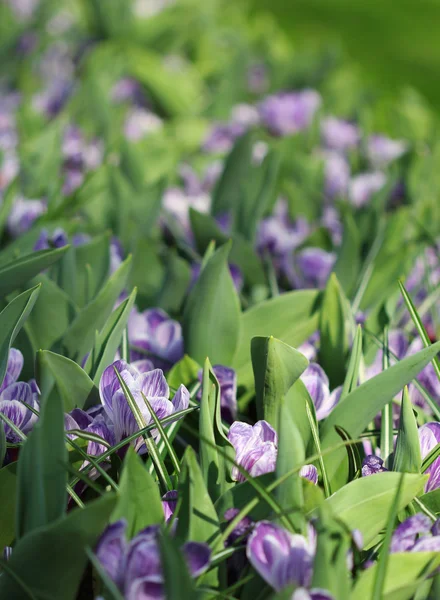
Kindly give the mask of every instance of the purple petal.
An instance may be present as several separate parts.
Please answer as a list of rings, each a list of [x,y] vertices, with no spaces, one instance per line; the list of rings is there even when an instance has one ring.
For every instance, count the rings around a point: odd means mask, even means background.
[[[85,429],[85,431],[96,435],[102,438],[108,445],[113,446],[115,443],[115,436],[113,433],[104,422],[98,422],[92,424]],[[87,448],[87,453],[91,456],[98,456],[102,454],[108,450],[108,447],[106,445],[95,442],[89,441]]]
[[[131,586],[131,583],[137,579],[147,578],[158,583],[163,582],[162,573],[160,551],[158,544],[156,532],[152,533],[143,533],[139,534],[130,542],[127,555],[125,570],[125,591],[128,592]]]
[[[291,600],[335,600],[334,596],[325,590],[318,588],[312,588],[310,591],[305,588],[298,588],[294,593]]]
[[[411,550],[411,552],[440,552],[440,536],[435,536],[433,537],[425,537],[417,541]]]
[[[20,350],[13,348],[12,347],[9,351],[7,367],[7,373],[13,378],[13,382],[17,380],[22,370],[24,362],[23,356]]]
[[[122,360],[118,360],[104,370],[99,383],[99,390],[101,401],[107,413],[111,416],[112,410],[112,400],[114,395],[120,388],[120,384],[117,376],[115,372],[115,367],[120,374],[122,378],[130,389],[134,386],[134,381],[139,375],[136,369],[135,369]]]
[[[123,577],[123,560],[127,545],[126,536],[126,530],[127,524],[125,520],[120,520],[108,526],[98,542],[95,552],[98,559],[109,576],[117,585],[121,585]]]
[[[172,490],[167,492],[162,498],[162,506],[164,511],[165,521],[167,522],[173,515],[177,505],[178,492],[176,490]]]
[[[317,485],[318,481],[318,473],[317,468],[313,465],[306,465],[301,468],[301,469],[299,473],[300,476],[307,479],[313,483],[313,484]]]
[[[211,550],[207,544],[195,542],[186,542],[182,548],[183,553],[188,566],[189,571],[192,577],[196,578],[205,571],[209,567],[211,556]]]
[[[393,534],[390,547],[390,552],[406,552],[414,547],[417,535],[430,533],[431,523],[430,519],[426,516],[420,513],[412,516],[407,519],[397,527]]]
[[[126,600],[164,600],[164,586],[162,581],[155,581],[155,578],[150,578],[142,578],[136,579],[132,582],[129,583],[126,589],[125,596]]]
[[[301,376],[301,379],[306,387],[315,406],[317,419],[320,420],[327,417],[336,403],[337,399],[335,396],[331,397],[328,378],[323,369],[317,363],[310,363]]]
[[[357,146],[360,140],[360,135],[359,128],[355,125],[347,121],[341,120],[334,117],[329,117],[322,120],[321,125],[321,133],[324,144],[327,148],[341,152],[344,152]]]
[[[142,374],[154,370],[154,366],[151,360],[147,359],[140,359],[142,360],[133,361],[131,364],[132,367],[136,368],[139,373]]]
[[[165,377],[161,369],[154,369],[154,370],[141,374],[137,382],[141,391],[147,398],[150,402],[154,398],[169,398],[169,388]]]
[[[310,125],[315,114],[321,103],[321,99],[318,93],[313,90],[305,90],[298,92],[282,93],[269,96],[261,103],[259,109],[262,122],[269,130],[274,135],[280,136],[294,134],[306,128]]]
[[[32,397],[33,395],[32,390],[29,384],[24,382],[16,382],[18,383],[13,383],[3,390],[0,394],[0,401],[7,400],[15,400],[32,404]]]
[[[182,384],[181,384],[173,397],[172,402],[174,408],[174,412],[178,412],[187,409],[189,406],[190,394],[186,387]]]
[[[336,255],[319,248],[307,247],[295,256],[294,267],[288,274],[292,284],[297,288],[317,288],[321,289],[324,288],[332,269],[336,259]]]
[[[78,408],[75,408],[69,413],[76,423],[78,428],[83,430],[87,428],[91,424],[93,420],[89,414],[83,410]]]
[[[365,457],[363,461],[362,472],[362,476],[368,476],[387,471],[387,470],[383,465],[383,460],[379,457],[374,455],[370,455]]]
[[[235,370],[221,365],[214,365],[213,368],[214,373],[220,385],[221,407],[222,417],[229,423],[233,422],[237,413],[237,401],[236,397],[237,389],[237,379]]]
[[[112,415],[115,439],[117,443],[139,430],[138,426],[131,410],[122,391],[118,391],[113,395],[112,410]]]
[[[247,538],[251,531],[255,521],[248,517],[244,517],[235,527],[233,531],[229,536],[225,544],[227,546],[232,546],[236,540],[241,539],[242,542]],[[230,508],[225,512],[224,517],[227,522],[232,521],[236,517],[240,510],[236,508]]]
[[[367,154],[370,161],[374,167],[383,167],[389,164],[389,163],[403,155],[408,150],[408,145],[406,142],[398,140],[393,140],[381,135],[373,135],[369,137],[367,144]]]
[[[25,427],[29,420],[32,413],[20,402],[13,400],[0,400],[0,412],[6,417],[19,429],[24,433]],[[12,428],[4,421],[4,429],[7,441],[11,443],[21,442],[22,438],[12,430]]]
[[[349,199],[354,206],[359,208],[367,204],[373,195],[383,188],[387,181],[384,173],[380,172],[373,172],[369,173],[365,173],[358,175],[351,180],[349,187]]]
[[[426,424],[419,428],[419,435],[422,459],[424,459],[437,444],[440,443],[440,423],[434,422]],[[426,471],[429,475],[429,479],[425,486],[425,491],[428,492],[440,487],[440,457],[437,457]]]
[[[274,471],[276,463],[277,451],[277,438],[276,433],[272,427],[265,421],[258,421],[253,427],[245,423],[239,422],[234,422],[229,430],[228,437],[236,452],[236,462],[249,472],[253,476],[255,476]],[[232,478],[237,481],[243,481],[244,477],[235,466],[232,470]]]

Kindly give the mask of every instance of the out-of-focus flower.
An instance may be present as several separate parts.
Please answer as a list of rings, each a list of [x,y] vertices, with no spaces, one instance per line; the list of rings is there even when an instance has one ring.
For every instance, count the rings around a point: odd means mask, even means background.
[[[348,162],[345,157],[335,152],[327,151],[324,155],[324,189],[325,193],[328,198],[342,197],[346,195],[350,180],[350,167]]]
[[[360,133],[358,127],[351,122],[335,118],[336,117],[327,117],[321,121],[321,132],[323,144],[326,148],[340,152],[345,152],[351,149],[356,148],[359,143],[360,137]]]
[[[171,187],[166,189],[162,199],[162,205],[166,212],[173,217],[184,231],[189,238],[191,235],[191,231],[189,215],[189,209],[192,208],[202,213],[208,213],[211,205],[211,196],[204,191],[202,191],[192,194],[187,193],[186,191],[178,187]]]
[[[233,106],[231,113],[231,118],[232,122],[238,124],[242,125],[246,128],[253,126],[258,125],[260,118],[259,113],[257,108],[250,104],[241,103]]]
[[[395,354],[398,360],[403,359],[407,353],[408,349],[408,342],[407,337],[403,331],[399,330],[393,330],[388,333],[388,347],[391,353]],[[379,349],[373,362],[366,369],[366,378],[369,379],[382,372],[383,368],[382,366],[383,362],[383,350]],[[390,355],[389,360],[391,365],[396,363],[396,359]]]
[[[124,126],[124,133],[128,140],[133,141],[138,141],[162,129],[163,125],[162,119],[152,112],[146,109],[139,107],[133,107],[129,112],[126,118]]]
[[[175,489],[170,491],[166,492],[162,499],[162,505],[166,522],[171,518],[174,513],[176,509],[178,496],[178,493]]]
[[[378,168],[384,167],[404,154],[408,150],[408,145],[406,142],[399,140],[393,140],[381,135],[371,135],[367,142],[367,155],[373,167]]]
[[[237,379],[235,370],[221,365],[214,365],[212,368],[220,386],[220,392],[221,414],[222,418],[229,423],[233,422],[236,416],[237,410],[237,400],[236,396],[237,390]],[[200,369],[198,376],[200,382],[202,382],[203,376],[203,371]],[[198,396],[199,400],[202,393],[200,389]]]
[[[339,246],[342,242],[343,230],[343,226],[341,220],[340,215],[337,209],[333,206],[325,205],[323,209],[321,220],[321,224],[329,231],[332,241],[335,246]]]
[[[369,455],[364,458],[362,465],[362,476],[368,476],[389,470],[383,466],[383,460],[379,457],[375,455]]]
[[[432,451],[434,447],[440,443],[440,423],[434,422],[423,425],[419,430],[419,435],[422,460]],[[440,456],[434,460],[425,473],[429,475],[429,478],[425,486],[425,491],[428,492],[440,487]]]
[[[131,347],[130,356],[132,361],[141,360],[147,358],[151,361],[154,366],[165,370],[170,368],[183,357],[183,342],[182,331],[180,323],[171,319],[162,309],[148,309],[140,314],[135,307],[129,317],[128,326],[128,331],[129,343]]]
[[[321,366],[316,363],[310,363],[301,376],[301,379],[306,387],[314,404],[316,412],[317,419],[321,420],[327,417],[339,400],[342,388],[337,388],[330,394],[329,379]]]
[[[100,538],[95,551],[97,557],[108,575],[128,599],[146,600],[151,599],[160,600],[165,599],[164,581],[161,562],[161,555],[159,542],[160,530],[158,526],[151,526],[140,532],[128,543],[126,536],[126,520],[119,520],[108,527]],[[207,544],[192,542],[186,542],[181,549],[191,575],[195,578],[202,574],[209,566],[211,557],[211,552]]]
[[[4,379],[0,387],[0,412],[6,417],[24,434],[29,433],[37,420],[37,416],[28,406],[34,409],[38,410],[38,388],[33,380],[29,383],[17,381],[23,366],[23,356],[19,350],[11,348],[9,352],[7,368]],[[3,422],[6,440],[11,443],[15,443],[20,442],[22,438],[12,429],[8,423]]]
[[[290,584],[307,587],[311,584],[312,570],[315,550],[314,545],[303,536],[293,534],[276,525],[266,521],[260,521],[255,527],[247,543],[247,556],[251,564],[263,579],[276,591],[281,591]]]
[[[52,248],[60,248],[66,246],[68,243],[68,238],[66,234],[62,228],[57,228],[50,236],[49,232],[43,228],[38,239],[34,246],[35,251]]]
[[[63,170],[65,178],[63,188],[63,194],[68,195],[82,185],[86,173],[96,169],[102,164],[104,153],[104,149],[102,141],[95,139],[87,142],[79,128],[74,126],[69,126],[64,133],[62,149],[63,159]]]
[[[272,426],[264,420],[260,420],[253,426],[244,422],[236,421],[231,425],[228,435],[228,439],[236,451],[235,462],[242,467],[253,477],[275,471],[278,448],[278,438],[276,433]],[[316,484],[318,479],[317,469],[311,465],[306,465],[300,470],[300,475]],[[240,482],[245,481],[245,478],[234,465],[231,476],[234,480]]]
[[[124,259],[124,254],[123,250],[122,245],[118,238],[112,237],[110,244],[110,274],[114,273],[120,266]]]
[[[426,390],[437,403],[440,403],[440,381],[431,362],[417,375],[417,380]],[[428,408],[425,400],[420,391],[416,388],[414,384],[410,384],[409,388],[409,395],[412,402],[416,405],[424,409]],[[407,356],[411,355],[423,349],[424,345],[421,339],[418,337],[413,340],[408,349]]]
[[[140,430],[120,385],[115,369],[119,372],[129,389],[147,426],[153,422],[150,411],[144,400],[144,395],[160,420],[174,413],[187,408],[189,404],[189,393],[185,386],[181,385],[175,394],[173,400],[169,400],[169,388],[162,371],[158,369],[140,373],[138,369],[122,360],[118,360],[104,370],[99,385],[99,390],[101,401],[108,418],[113,425],[116,443]],[[137,438],[134,443],[135,449],[145,451],[144,438]],[[153,430],[151,434],[156,435],[158,430]]]
[[[17,237],[28,231],[36,219],[40,216],[45,213],[47,209],[46,204],[43,200],[28,200],[18,196],[14,201],[13,205],[8,217],[8,230],[13,237]]]
[[[146,106],[146,100],[141,84],[136,79],[129,77],[123,77],[114,84],[110,92],[112,100],[117,103],[126,102],[130,102],[135,105],[140,106]]]
[[[28,21],[32,17],[40,2],[40,0],[7,0],[10,6],[19,20],[23,22]]]
[[[206,152],[211,153],[217,153],[221,154],[228,153],[232,148],[236,139],[245,133],[246,127],[242,123],[234,122],[228,122],[226,123],[218,123],[213,126],[203,143],[202,149]]]
[[[393,534],[390,547],[390,553],[403,552],[440,552],[440,536],[438,530],[438,520],[433,526],[429,517],[419,513],[408,518],[397,527]]]
[[[168,7],[173,5],[176,0],[135,0],[133,7],[133,11],[136,17],[143,19],[154,17],[155,15],[159,14]]]
[[[316,112],[320,106],[322,101],[320,95],[314,90],[307,89],[299,92],[286,92],[272,95],[265,98],[259,106],[261,121],[273,135],[281,136],[294,134],[307,128],[311,123]]]
[[[320,248],[308,247],[298,252],[294,257],[293,262],[287,274],[289,280],[294,287],[300,289],[318,288],[320,289],[324,288],[332,269],[336,259],[336,255],[332,252],[328,252]]]
[[[350,183],[348,192],[350,201],[355,207],[359,208],[366,205],[374,194],[383,188],[386,183],[386,178],[385,174],[377,170],[376,172],[364,173],[358,175],[353,178]]]

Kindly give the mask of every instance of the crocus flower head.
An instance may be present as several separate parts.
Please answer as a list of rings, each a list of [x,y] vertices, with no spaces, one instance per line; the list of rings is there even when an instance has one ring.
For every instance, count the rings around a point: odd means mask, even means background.
[[[328,117],[321,121],[321,132],[323,144],[326,148],[340,152],[345,152],[357,146],[360,139],[360,135],[358,127],[352,123],[332,117]]]
[[[132,361],[148,358],[152,362],[155,367],[167,370],[183,357],[183,340],[181,327],[180,323],[171,319],[165,312],[160,309],[149,309],[141,313],[134,308],[128,321],[128,328],[129,342],[131,346],[131,351],[130,355]]]
[[[109,526],[101,537],[95,551],[97,556],[108,575],[128,599],[147,600],[152,599],[165,600],[164,582],[162,570],[159,541],[160,531],[157,526],[148,527],[139,533],[128,543],[126,536],[126,523],[123,519]],[[197,577],[207,569],[210,562],[211,552],[208,545],[195,542],[186,542],[181,549],[192,577]]]
[[[335,152],[328,151],[324,155],[324,189],[325,193],[328,198],[342,197],[346,195],[350,180],[350,167],[348,162],[345,157]]]
[[[385,174],[379,171],[374,171],[376,172],[363,173],[356,176],[350,181],[348,194],[350,201],[355,207],[360,208],[367,205],[373,195],[383,188],[386,183],[386,178]]]
[[[389,470],[383,466],[383,460],[379,457],[375,455],[369,455],[364,458],[362,466],[362,476],[368,476]]]
[[[46,229],[42,229],[39,237],[37,241],[34,246],[35,251],[53,248],[60,248],[66,246],[68,243],[68,238],[66,234],[63,229],[58,228],[50,235]]]
[[[324,288],[332,269],[336,259],[335,253],[328,252],[320,248],[311,247],[307,247],[295,255],[293,264],[288,275],[289,279],[294,287],[301,289],[317,288],[321,289]]]
[[[235,421],[231,426],[228,435],[228,439],[233,446],[236,452],[235,460],[242,467],[248,471],[253,477],[274,471],[276,466],[277,451],[278,439],[275,430],[266,421],[260,420],[253,426],[243,422]],[[237,481],[245,481],[244,477],[234,465],[232,472],[232,478]]]
[[[169,400],[169,387],[162,371],[157,369],[142,373],[132,365],[127,364],[124,360],[118,360],[104,370],[99,386],[100,397],[106,414],[113,426],[116,443],[139,430],[139,428],[120,385],[115,369],[119,372],[121,377],[129,388],[147,426],[152,422],[152,418],[143,396],[147,398],[158,418],[162,419],[189,406],[189,392],[182,384],[174,395],[173,400]],[[135,441],[135,448],[144,450],[144,443],[141,437]],[[158,432],[152,431],[153,435]]]
[[[237,410],[237,400],[236,396],[237,390],[237,379],[235,370],[231,368],[220,365],[214,365],[212,368],[220,387],[220,395],[221,415],[223,419],[229,423],[233,422],[236,416]],[[198,374],[198,378],[201,383],[203,379],[203,372],[201,369]],[[202,392],[201,389],[198,394],[198,399],[200,400]]]
[[[202,147],[204,151],[208,153],[223,154],[228,153],[232,148],[237,138],[244,134],[246,127],[242,123],[230,121],[232,122],[220,123],[215,124],[205,139]]]
[[[419,430],[419,438],[420,442],[422,459],[426,457],[436,445],[440,443],[440,423],[434,422],[423,425]],[[426,471],[429,476],[429,478],[425,486],[425,491],[428,492],[440,487],[440,456],[432,462],[432,463]]]
[[[171,518],[174,513],[176,509],[177,503],[178,493],[175,489],[170,491],[166,492],[162,498],[162,506],[164,511],[165,521],[167,521]]]
[[[247,556],[252,565],[262,578],[276,591],[280,591],[291,584],[308,587],[311,581],[314,556],[314,547],[304,536],[293,534],[278,526],[266,521],[260,521],[255,527],[247,543]]]
[[[132,107],[127,116],[124,126],[124,134],[128,140],[136,142],[162,129],[163,125],[162,119],[152,112],[144,108],[138,107]]]
[[[373,135],[369,137],[367,144],[367,155],[372,165],[377,168],[380,167],[384,167],[404,154],[408,150],[408,145],[406,142],[399,140],[393,140],[381,135]]]
[[[428,516],[418,513],[408,518],[396,528],[392,537],[390,549],[390,553],[401,552],[440,552],[440,536],[438,530],[438,520],[433,526]]]
[[[33,380],[29,383],[23,382],[16,382],[19,376],[23,365],[23,357],[20,351],[12,348],[9,353],[8,359],[7,370],[3,381],[0,387],[0,412],[6,416],[17,428],[25,434],[29,433],[37,420],[37,416],[26,405],[38,410],[38,388]],[[22,438],[5,422],[3,422],[7,442],[14,443],[20,442]]]
[[[307,89],[299,92],[291,92],[276,94],[266,97],[260,105],[259,109],[261,121],[273,135],[282,136],[294,134],[306,128],[310,125],[317,110],[321,104],[321,98],[317,92],[313,90]]]
[[[328,416],[340,398],[341,388],[337,388],[330,394],[329,382],[328,378],[321,366],[316,363],[310,363],[301,376],[301,379],[306,387],[314,404],[316,412],[317,419],[321,420]]]
[[[47,211],[45,202],[37,199],[29,200],[21,197],[17,197],[14,202],[8,217],[8,230],[13,237],[17,237],[28,231],[36,219]]]
[[[99,456],[107,451],[108,447],[115,445],[115,438],[114,433],[104,411],[97,412],[95,409],[96,416],[95,416],[84,410],[77,408],[65,415],[65,428],[67,432],[71,430],[81,430],[88,433],[91,433],[103,439],[103,444],[96,441],[89,441],[86,450],[87,454],[91,456]],[[70,438],[75,439],[76,434],[68,434]],[[83,465],[84,466],[88,463],[85,461]]]

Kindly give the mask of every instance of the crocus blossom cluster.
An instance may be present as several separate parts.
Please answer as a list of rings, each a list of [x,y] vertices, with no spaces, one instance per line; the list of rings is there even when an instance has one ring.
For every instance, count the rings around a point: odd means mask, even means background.
[[[95,551],[97,557],[108,575],[127,598],[139,600],[149,600],[153,598],[158,600],[165,599],[164,580],[159,542],[160,530],[158,526],[151,526],[138,533],[132,540],[128,541],[126,532],[127,524],[125,520],[119,520],[108,527],[99,540]],[[209,545],[195,542],[187,542],[181,549],[192,577],[198,577],[209,567],[211,555]]]
[[[419,513],[410,517],[400,524],[395,530],[392,537],[390,548],[390,553],[403,552],[440,552],[440,524],[438,520],[433,524],[429,517],[423,514]]]

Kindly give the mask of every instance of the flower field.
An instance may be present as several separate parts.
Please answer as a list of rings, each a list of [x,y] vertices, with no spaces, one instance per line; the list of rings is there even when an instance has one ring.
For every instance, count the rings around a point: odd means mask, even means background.
[[[417,59],[403,53],[393,90],[370,78],[371,66],[354,44],[316,43],[311,31],[300,36],[280,3],[180,0],[3,0],[0,9],[0,600],[382,600],[435,600],[440,598],[440,158],[436,88],[405,69]],[[301,0],[294,0],[301,24],[316,18]],[[392,66],[392,35],[384,54]],[[418,59],[431,69],[422,43]],[[346,0],[332,0],[337,17]]]

